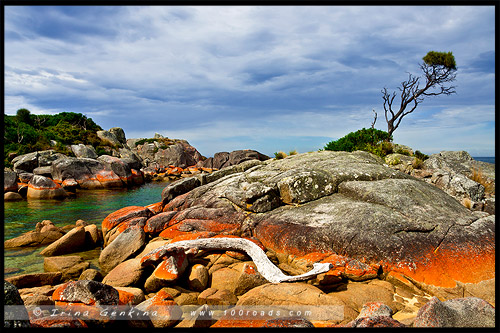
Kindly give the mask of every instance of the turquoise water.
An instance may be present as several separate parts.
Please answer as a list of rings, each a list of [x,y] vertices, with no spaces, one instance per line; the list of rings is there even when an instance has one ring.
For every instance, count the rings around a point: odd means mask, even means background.
[[[136,205],[144,206],[161,201],[161,192],[167,186],[169,182],[152,182],[136,188],[130,189],[83,191],[79,191],[76,198],[70,198],[63,200],[35,200],[15,202],[4,202],[4,240],[16,237],[28,231],[34,230],[36,223],[46,220],[50,220],[57,226],[74,225],[77,220],[81,219],[91,224],[95,224],[100,228],[102,220],[109,214],[123,207]],[[35,248],[4,249],[4,268],[5,276],[37,272],[43,272],[43,257],[38,254],[46,246]],[[99,250],[97,249],[86,253],[78,253],[83,256],[95,257]]]

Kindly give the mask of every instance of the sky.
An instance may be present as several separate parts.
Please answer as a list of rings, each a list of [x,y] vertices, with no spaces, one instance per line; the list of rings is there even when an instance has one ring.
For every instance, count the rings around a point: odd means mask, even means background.
[[[381,89],[396,91],[409,74],[421,76],[420,64],[428,51],[453,52],[457,63],[456,94],[428,97],[410,114],[404,118],[394,133],[394,141],[430,155],[445,150],[466,150],[473,156],[495,156],[495,6],[132,6],[55,6],[5,6],[4,45],[5,114],[14,115],[19,108],[27,108],[34,114],[54,114],[65,111],[81,113],[91,118],[104,129],[123,127],[127,138],[152,138],[156,132],[169,138],[186,140],[207,158],[222,150],[253,149],[272,157],[278,151],[303,153],[317,150],[353,131],[372,126],[375,110],[378,116],[375,128],[387,131]]]

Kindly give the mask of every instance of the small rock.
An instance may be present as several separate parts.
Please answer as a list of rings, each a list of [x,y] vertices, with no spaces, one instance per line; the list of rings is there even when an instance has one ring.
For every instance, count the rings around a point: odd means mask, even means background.
[[[436,297],[432,297],[431,300],[421,307],[414,322],[414,327],[495,327],[495,308],[485,301],[476,297],[470,297],[453,299],[442,302]]]
[[[137,284],[140,280],[143,274],[144,270],[140,263],[140,258],[135,258],[124,261],[116,266],[103,278],[103,283],[116,287],[124,287],[133,286]]]
[[[85,269],[78,278],[78,280],[91,280],[100,282],[103,278],[102,274],[97,270],[92,268],[87,268],[89,269]]]
[[[137,309],[141,311],[147,311],[151,313],[156,311],[157,315],[155,316],[150,316],[152,322],[155,328],[159,328],[170,327],[174,326],[182,317],[182,310],[176,303],[173,299],[172,296],[162,290],[160,290],[152,297],[143,302],[136,306]]]
[[[203,305],[203,304],[207,304],[207,297],[208,297],[216,293],[217,291],[217,289],[216,288],[212,288],[210,287],[201,292],[198,296],[198,304]]]
[[[238,298],[230,291],[226,289],[220,289],[222,290],[218,290],[213,294],[207,297],[206,298],[206,304],[211,305],[234,305],[238,302]]]
[[[144,293],[140,288],[130,287],[115,287],[115,289],[119,292],[120,296],[120,304],[126,304],[135,305],[139,304],[144,301],[145,301],[145,297]],[[125,293],[130,296],[132,297],[128,298],[126,302],[122,301],[122,297]]]
[[[205,289],[207,285],[209,277],[208,271],[206,267],[200,264],[196,264],[191,267],[188,278],[188,285],[190,289],[197,291],[201,291]]]
[[[54,292],[52,296],[54,301],[70,303],[81,303],[87,305],[119,305],[119,293],[115,288],[100,282],[89,280],[79,280],[77,281],[70,281],[59,286]]]
[[[4,200],[5,202],[10,201],[19,201],[23,200],[23,198],[19,193],[13,192],[6,192],[4,195]]]
[[[162,287],[166,286],[177,280],[184,272],[187,267],[188,263],[187,257],[184,251],[180,249],[180,251],[175,252],[170,256],[161,262],[156,268],[151,276],[146,280],[145,287],[146,291],[155,291]]]

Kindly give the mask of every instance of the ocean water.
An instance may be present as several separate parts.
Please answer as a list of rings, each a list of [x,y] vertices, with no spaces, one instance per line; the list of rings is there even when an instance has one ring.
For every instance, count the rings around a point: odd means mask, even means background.
[[[161,201],[161,192],[167,186],[169,182],[152,182],[139,187],[130,189],[83,191],[79,191],[76,198],[69,198],[62,200],[35,200],[15,202],[4,202],[4,240],[11,239],[29,231],[34,230],[36,223],[46,220],[50,220],[58,227],[74,224],[79,218],[91,224],[96,224],[100,228],[103,219],[111,213],[121,208],[134,205],[144,206]],[[32,248],[4,249],[4,268],[5,276],[38,272],[43,272],[43,257],[38,254],[47,246]],[[91,258],[98,256],[100,249],[77,254]]]
[[[494,156],[492,157],[473,157],[473,159],[476,159],[474,160],[490,163],[495,164],[495,158]]]

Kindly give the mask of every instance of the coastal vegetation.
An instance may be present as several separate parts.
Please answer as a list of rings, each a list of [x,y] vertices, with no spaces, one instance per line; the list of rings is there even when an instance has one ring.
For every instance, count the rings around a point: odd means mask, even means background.
[[[40,115],[31,114],[29,110],[23,108],[18,110],[15,116],[4,115],[4,165],[8,167],[12,166],[10,161],[14,156],[25,154],[36,151],[51,149],[69,156],[73,156],[73,153],[65,146],[72,144],[80,144],[91,145],[96,149],[97,153],[106,153],[103,148],[106,144],[98,138],[96,132],[103,129],[91,119],[80,113],[64,112],[53,115],[44,114]]]

